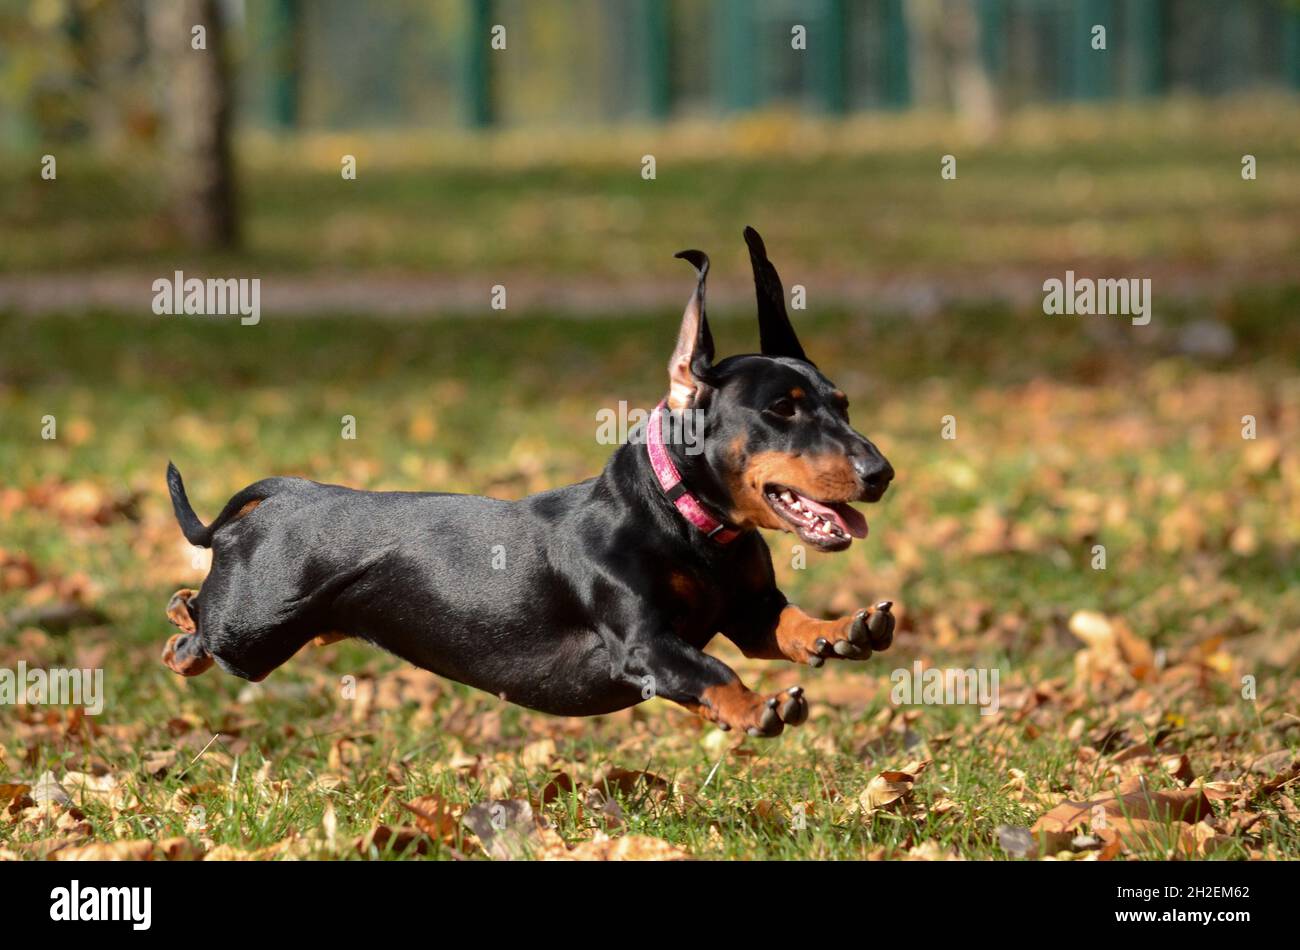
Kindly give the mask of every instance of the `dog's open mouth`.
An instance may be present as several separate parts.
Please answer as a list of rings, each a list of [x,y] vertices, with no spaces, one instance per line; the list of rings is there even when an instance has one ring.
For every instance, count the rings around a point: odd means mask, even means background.
[[[816,501],[792,489],[777,485],[767,485],[764,490],[764,497],[775,512],[804,540],[824,550],[837,551],[848,547],[854,538],[865,538],[868,533],[868,525],[863,515],[845,502],[826,503]]]

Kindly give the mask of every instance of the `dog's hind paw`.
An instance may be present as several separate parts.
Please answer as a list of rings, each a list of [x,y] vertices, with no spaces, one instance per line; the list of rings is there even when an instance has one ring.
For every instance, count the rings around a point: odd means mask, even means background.
[[[802,686],[794,686],[780,692],[766,696],[753,692],[738,682],[711,690],[702,713],[722,730],[742,729],[750,736],[768,738],[780,735],[786,726],[799,726],[807,720],[809,710]]]
[[[174,672],[187,677],[200,675],[213,665],[213,657],[206,652],[196,634],[181,633],[170,636],[162,652],[162,662]]]
[[[193,597],[197,595],[197,591],[190,589],[181,589],[172,595],[166,609],[166,614],[169,621],[185,633],[192,634],[196,632],[197,627],[196,622],[191,611],[190,602]]]

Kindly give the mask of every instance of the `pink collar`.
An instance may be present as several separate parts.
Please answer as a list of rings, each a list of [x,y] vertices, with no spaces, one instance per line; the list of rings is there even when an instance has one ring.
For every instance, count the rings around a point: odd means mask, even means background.
[[[667,403],[662,400],[654,409],[646,427],[646,440],[648,456],[660,486],[684,518],[718,544],[728,544],[742,533],[729,527],[708,513],[699,500],[686,489],[679,472],[666,449],[662,436],[662,419]]]

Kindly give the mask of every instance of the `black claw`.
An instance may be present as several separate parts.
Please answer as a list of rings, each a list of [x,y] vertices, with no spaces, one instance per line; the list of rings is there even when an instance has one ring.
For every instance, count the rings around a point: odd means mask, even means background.
[[[848,634],[849,640],[860,646],[866,646],[870,641],[868,626],[868,612],[864,610],[856,614],[850,626]]]
[[[766,702],[766,707],[769,709],[775,709],[778,701],[776,697],[770,697]]]
[[[814,644],[814,649],[818,655],[824,656],[830,646],[829,642],[824,638],[818,638]]]
[[[803,693],[803,688],[800,686],[792,686],[787,690],[787,694],[793,697],[800,697]]]
[[[894,616],[888,611],[892,605],[888,600],[880,603],[869,617],[867,624],[872,647],[877,650],[887,649],[891,644],[896,622]]]
[[[785,723],[794,726],[800,725],[807,719],[808,707],[801,694],[795,694],[792,690],[789,698],[783,706],[781,716]]]
[[[851,642],[847,640],[840,640],[835,642],[834,647],[834,652],[841,657],[848,658],[856,658],[861,656],[863,651]]]
[[[764,709],[759,725],[762,736],[772,736],[780,733],[783,727],[783,723],[778,713],[775,708],[775,701],[773,698],[771,706]]]
[[[810,667],[817,668],[821,667],[824,663],[824,658],[814,654],[809,654],[807,662]]]
[[[717,725],[720,730],[725,732],[730,731],[731,727],[728,723],[722,722],[718,722]]]

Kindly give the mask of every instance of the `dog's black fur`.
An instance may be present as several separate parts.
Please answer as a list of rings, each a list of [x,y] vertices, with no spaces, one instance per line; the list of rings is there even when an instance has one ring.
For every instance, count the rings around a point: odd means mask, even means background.
[[[172,638],[163,657],[173,669],[191,676],[215,662],[234,675],[259,681],[315,637],[332,634],[365,639],[423,668],[537,710],[562,715],[596,715],[635,705],[653,693],[686,705],[722,725],[770,736],[804,719],[807,707],[798,687],[770,698],[749,692],[729,667],[701,651],[719,631],[750,655],[820,664],[826,658],[861,659],[888,645],[894,626],[888,603],[837,621],[816,621],[791,606],[776,587],[768,548],[756,528],[792,528],[767,495],[773,484],[843,510],[845,501],[878,501],[894,472],[873,445],[849,426],[844,397],[807,359],[786,316],[783,289],[756,232],[746,228],[757,288],[763,354],[731,357],[716,363],[702,299],[709,261],[700,252],[682,252],[700,272],[670,366],[669,412],[698,411],[703,421],[701,454],[668,444],[688,490],[741,535],[725,546],[686,521],[661,489],[639,436],[618,448],[599,477],[513,502],[445,493],[364,491],[284,477],[264,479],[237,493],[209,527],[196,518],[176,467],[168,465],[168,483],[178,522],[190,543],[213,548],[212,568],[198,593],[179,593],[168,613],[185,632]],[[806,542],[831,551],[849,546],[849,538],[799,532]]]

